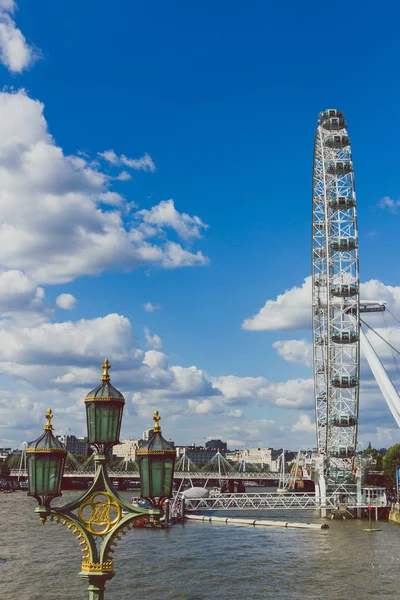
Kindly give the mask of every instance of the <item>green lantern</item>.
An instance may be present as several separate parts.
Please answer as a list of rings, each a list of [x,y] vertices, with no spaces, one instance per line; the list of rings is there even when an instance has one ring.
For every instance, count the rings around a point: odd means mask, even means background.
[[[152,434],[149,439],[137,452],[140,473],[141,487],[141,496],[151,502],[152,506],[159,507],[162,505],[164,499],[171,497],[175,462],[176,458],[176,450],[162,437],[159,423],[160,417],[158,411],[155,411],[153,418],[155,422]]]
[[[100,385],[89,393],[85,399],[87,419],[88,443],[96,447],[99,453],[106,455],[109,449],[114,445],[119,443],[120,430],[121,426],[122,416],[125,400],[123,395],[111,385],[108,372],[111,367],[107,358],[102,365],[103,371]]]
[[[53,428],[51,424],[51,420],[53,416],[51,409],[48,409],[46,416],[47,422],[44,428],[44,433],[36,440],[30,443],[27,448],[28,472],[28,495],[35,497],[38,502],[40,507],[49,507],[52,499],[61,495],[61,485],[67,453],[67,449],[60,441],[56,439],[52,432]]]

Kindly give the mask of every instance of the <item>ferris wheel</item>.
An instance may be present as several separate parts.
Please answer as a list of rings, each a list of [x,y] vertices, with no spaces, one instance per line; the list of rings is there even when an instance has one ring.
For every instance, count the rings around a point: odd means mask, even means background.
[[[353,462],[356,451],[358,418],[360,342],[358,243],[356,201],[351,150],[344,113],[334,108],[320,112],[315,138],[313,171],[312,276],[314,366],[314,379],[318,452],[324,456],[326,481],[329,486],[353,483]]]

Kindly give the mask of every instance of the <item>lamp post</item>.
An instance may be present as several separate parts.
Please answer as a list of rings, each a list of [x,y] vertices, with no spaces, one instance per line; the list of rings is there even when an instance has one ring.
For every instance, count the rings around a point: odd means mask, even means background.
[[[89,444],[95,448],[95,477],[90,487],[75,500],[61,507],[51,508],[51,500],[61,495],[61,486],[67,453],[67,449],[53,434],[51,409],[46,413],[47,422],[42,435],[27,447],[29,494],[39,502],[35,510],[43,524],[49,519],[67,527],[78,540],[83,554],[80,576],[88,581],[89,600],[104,600],[105,583],[114,576],[112,555],[119,539],[132,527],[158,527],[163,513],[162,502],[171,496],[175,458],[171,455],[176,453],[161,435],[158,410],[154,414],[155,426],[149,440],[143,448],[140,472],[142,495],[150,501],[151,508],[147,509],[134,506],[119,496],[114,490],[108,475],[107,467],[109,451],[119,440],[123,409],[125,401],[123,395],[111,385],[108,371],[111,366],[106,358],[102,366],[103,372],[100,385],[88,394],[85,400]]]

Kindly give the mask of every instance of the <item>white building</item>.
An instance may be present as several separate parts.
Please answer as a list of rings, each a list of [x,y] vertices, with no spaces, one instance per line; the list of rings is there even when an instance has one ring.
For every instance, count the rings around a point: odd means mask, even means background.
[[[139,446],[140,440],[127,439],[129,440],[124,440],[119,444],[115,445],[113,448],[113,455],[118,459],[123,459],[127,461],[136,461],[136,453]]]
[[[272,467],[272,463],[275,468],[275,461],[272,460],[272,448],[251,448],[243,450],[237,450],[234,452],[227,454],[225,457],[236,462],[243,462],[254,465],[259,465],[264,468],[272,471],[276,470]]]
[[[144,431],[142,436],[142,440],[147,441],[148,441],[150,437],[153,432],[153,428],[152,428]]]

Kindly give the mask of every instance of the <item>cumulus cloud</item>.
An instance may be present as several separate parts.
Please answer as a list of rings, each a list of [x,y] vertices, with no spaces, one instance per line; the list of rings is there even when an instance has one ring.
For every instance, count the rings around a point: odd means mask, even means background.
[[[131,180],[132,177],[131,174],[124,170],[123,169],[115,178],[116,180],[121,181],[127,181]]]
[[[37,285],[28,275],[22,271],[15,269],[0,271],[0,316],[5,317],[12,318],[15,323],[28,323],[33,324],[47,320],[51,311],[47,307],[44,302],[45,294],[45,290]]]
[[[102,158],[109,163],[114,166],[120,166],[122,165],[131,168],[135,170],[142,170],[146,172],[155,172],[156,167],[150,155],[146,153],[141,157],[137,159],[128,158],[124,155],[118,156],[113,150],[109,150],[97,154]],[[121,179],[121,173],[118,178]]]
[[[314,383],[312,378],[308,379],[301,379],[289,380],[285,382],[280,382],[276,383],[272,382],[260,392],[260,396],[264,397],[277,406],[283,408],[296,409],[300,408],[305,409],[314,409]]]
[[[157,334],[151,335],[149,329],[145,327],[144,333],[145,331],[145,338],[148,345],[152,348],[156,350],[161,350],[162,348],[162,343],[161,339]]]
[[[300,286],[295,286],[281,294],[274,300],[267,300],[264,306],[254,317],[244,320],[242,327],[248,330],[282,330],[304,330],[311,329],[312,279],[309,275]],[[360,300],[384,301],[389,309],[396,314],[400,314],[400,286],[391,286],[375,279],[360,284]],[[372,319],[381,318],[381,316],[367,315],[368,320]]]
[[[138,212],[144,223],[154,226],[158,230],[168,227],[174,230],[183,239],[200,238],[203,230],[207,229],[207,225],[197,216],[192,216],[184,213],[180,214],[176,210],[172,199],[161,202],[149,210],[144,209]]]
[[[155,350],[150,350],[145,353],[143,360],[143,364],[144,364],[152,368],[157,368],[163,370],[167,370],[169,366],[169,359],[165,354]]]
[[[301,364],[308,367],[313,365],[313,352],[312,341],[305,339],[299,340],[283,340],[274,342],[272,345],[283,359],[294,364]]]
[[[231,375],[227,376],[213,377],[213,386],[223,394],[225,398],[234,399],[241,399],[254,397],[262,390],[266,388],[267,380],[263,377],[241,377]]]
[[[60,308],[66,310],[70,310],[74,308],[77,302],[77,300],[72,294],[64,293],[63,293],[56,298],[56,305]]]
[[[292,427],[292,431],[299,432],[311,433],[315,432],[315,423],[312,422],[310,416],[306,414],[301,414],[303,415],[300,415],[299,419]]]
[[[243,329],[256,331],[265,330],[288,330],[309,329],[311,325],[311,299],[312,281],[311,277],[307,277],[304,281],[301,287],[294,287],[277,296],[276,300],[268,300],[260,311],[252,317],[244,320],[242,325]]]
[[[109,190],[110,178],[84,156],[66,156],[49,134],[43,112],[43,104],[28,97],[22,90],[17,93],[0,93],[0,109],[2,116],[0,123],[0,208],[2,216],[0,227],[0,242],[2,249],[2,264],[4,268],[21,270],[38,283],[65,283],[85,274],[97,274],[108,269],[132,269],[139,266],[157,266],[163,268],[203,265],[209,262],[200,251],[194,253],[175,241],[168,240],[165,229],[175,228],[165,220],[150,227],[151,215],[159,214],[158,209],[134,213],[129,223],[124,222],[125,209],[133,209],[121,195]],[[181,238],[195,237],[201,222],[198,218],[177,211],[172,201],[167,201],[170,211],[176,221],[175,230]],[[161,202],[161,215],[166,210]]]
[[[0,367],[3,371],[18,375],[23,373],[23,369],[18,373],[18,366],[43,365],[44,369],[48,365],[80,366],[97,365],[104,358],[103,354],[109,354],[117,359],[121,365],[126,363],[134,345],[134,338],[130,322],[126,317],[116,314],[110,314],[105,317],[90,320],[82,319],[76,322],[68,321],[60,323],[42,323],[36,326],[26,327],[18,326],[8,321],[0,321]],[[29,369],[27,373],[29,380]]]
[[[13,17],[17,7],[16,3],[12,0],[0,0],[0,62],[12,73],[21,73],[32,65],[37,59],[39,55],[38,51],[26,41],[25,37],[17,27]]]
[[[21,310],[32,309],[36,308],[41,304],[44,294],[44,290],[37,287],[35,283],[22,271],[16,269],[0,272],[0,312],[4,315]]]
[[[247,445],[262,443],[266,445],[289,444],[294,447],[315,442],[310,418],[296,416],[299,409],[302,416],[314,410],[313,385],[312,379],[299,379],[280,382],[270,381],[263,377],[213,376],[193,365],[189,367],[171,364],[171,360],[165,353],[153,348],[144,352],[139,346],[130,321],[122,315],[112,314],[100,318],[54,323],[46,322],[28,326],[17,325],[12,321],[0,320],[0,371],[15,380],[40,390],[40,394],[34,391],[13,393],[13,398],[26,399],[30,408],[24,416],[23,432],[13,428],[12,416],[4,402],[0,404],[0,413],[6,424],[0,434],[1,440],[12,439],[23,441],[18,436],[35,438],[38,418],[41,423],[49,400],[57,416],[57,429],[71,427],[76,434],[83,435],[85,428],[83,399],[100,379],[102,362],[107,355],[112,365],[111,380],[124,394],[127,401],[124,422],[127,436],[137,435],[151,423],[152,413],[156,407],[161,411],[168,433],[184,444],[197,440],[201,430],[212,436],[243,441]],[[373,426],[391,427],[391,419],[375,387],[363,385],[361,411],[368,415],[375,409]],[[288,411],[281,426],[276,419],[278,409]],[[247,416],[254,407],[263,417],[254,421]],[[35,398],[40,400],[34,410],[29,403],[36,402]],[[272,411],[274,418],[266,418]]]
[[[158,304],[153,304],[150,302],[148,302],[144,304],[143,307],[146,312],[153,312],[160,309],[162,307]]]
[[[393,214],[397,214],[400,206],[400,200],[394,200],[389,197],[390,196],[384,196],[378,203],[378,207],[383,209],[387,209]]]

